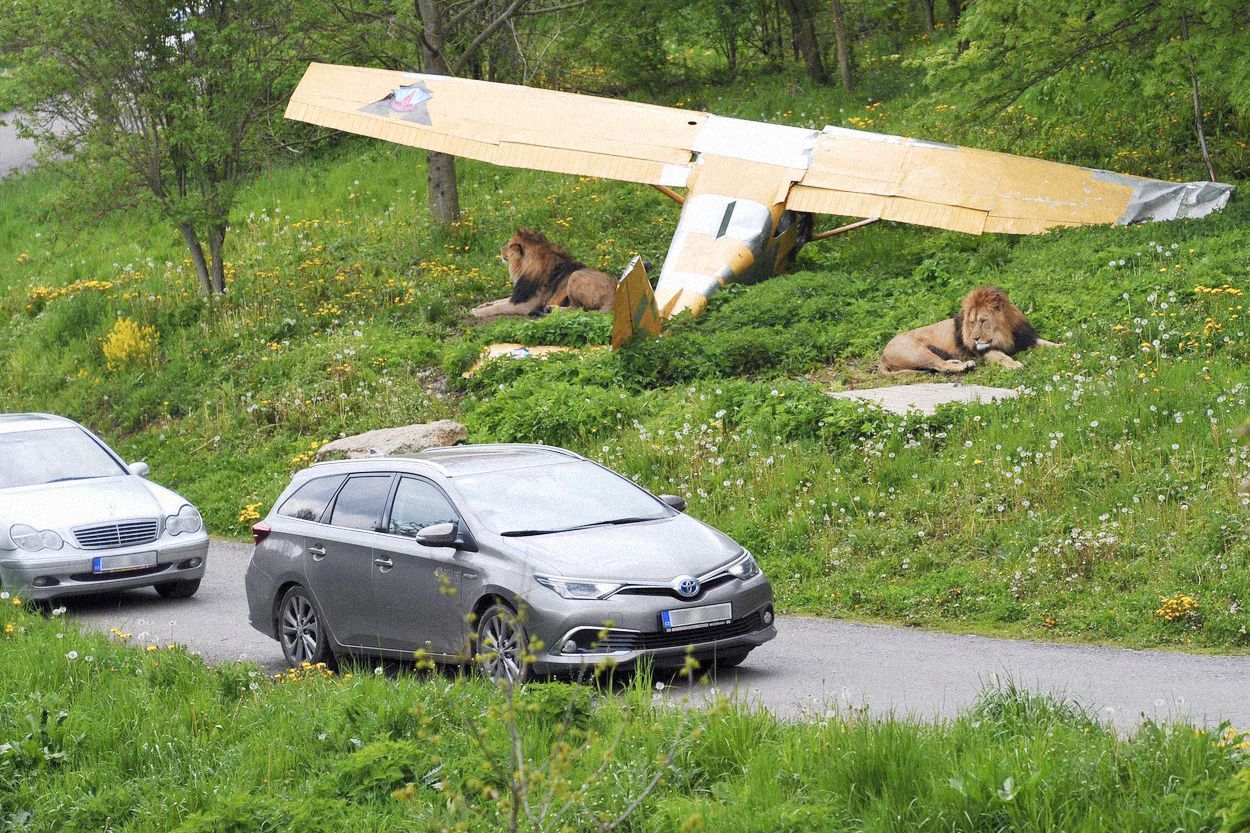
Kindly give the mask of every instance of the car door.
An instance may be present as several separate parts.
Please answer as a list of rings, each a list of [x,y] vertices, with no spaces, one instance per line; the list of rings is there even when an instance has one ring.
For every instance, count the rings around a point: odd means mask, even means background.
[[[423,477],[404,475],[398,481],[382,537],[386,539],[376,550],[372,580],[380,641],[384,648],[409,652],[423,649],[433,654],[458,654],[466,650],[463,602],[458,593],[461,570],[454,547],[428,547],[417,542],[414,537],[421,528],[444,522],[461,523],[460,516],[443,491]]]
[[[377,533],[395,475],[385,473],[351,475],[339,490],[322,524],[313,532],[306,535],[306,573],[311,590],[338,643],[351,646],[378,647],[372,599],[371,574],[373,567],[373,546],[379,537]]]

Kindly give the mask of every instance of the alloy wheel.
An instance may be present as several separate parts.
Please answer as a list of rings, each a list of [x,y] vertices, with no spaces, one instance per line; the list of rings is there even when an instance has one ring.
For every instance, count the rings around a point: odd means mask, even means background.
[[[526,675],[524,666],[525,634],[520,624],[509,611],[497,609],[488,613],[482,623],[479,634],[479,648],[482,670],[486,677],[497,682],[517,683],[523,681]]]
[[[316,612],[308,598],[299,593],[290,595],[286,600],[280,615],[281,644],[288,661],[295,665],[310,662],[317,653],[320,636],[320,626]]]

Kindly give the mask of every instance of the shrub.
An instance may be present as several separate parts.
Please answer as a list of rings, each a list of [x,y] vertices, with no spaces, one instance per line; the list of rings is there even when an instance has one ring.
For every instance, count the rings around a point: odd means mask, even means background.
[[[1246,766],[1234,775],[1225,792],[1225,807],[1218,813],[1223,822],[1219,833],[1250,833],[1250,766]]]
[[[513,342],[529,345],[554,345],[575,347],[609,343],[612,326],[612,317],[603,313],[578,310],[555,309],[550,315],[534,318],[504,318],[483,327],[482,333],[494,342]]]
[[[386,799],[396,790],[419,780],[425,771],[429,770],[428,759],[416,742],[409,740],[378,740],[364,745],[348,756],[337,759],[318,787],[320,792],[329,796],[341,797],[353,802]]]
[[[133,319],[124,316],[118,318],[109,333],[105,337],[101,348],[109,371],[118,371],[132,365],[155,366],[156,352],[159,342],[159,334],[154,326],[142,326]]]
[[[564,383],[545,383],[540,379],[526,377],[475,409],[467,417],[471,435],[503,442],[538,442],[556,445],[572,445],[623,427],[641,412],[643,399],[620,390],[588,385],[580,387]]]

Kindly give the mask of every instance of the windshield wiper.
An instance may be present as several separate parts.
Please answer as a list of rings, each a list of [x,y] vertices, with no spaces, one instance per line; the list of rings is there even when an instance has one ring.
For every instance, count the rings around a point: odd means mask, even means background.
[[[86,476],[67,476],[43,482],[46,484],[49,483],[54,483],[77,480],[90,479],[95,479],[94,477]]]
[[[630,517],[593,522],[565,528],[549,529],[517,530],[500,533],[504,537],[526,537],[562,533],[606,525],[620,525],[660,519],[663,516],[648,516],[644,517]]]

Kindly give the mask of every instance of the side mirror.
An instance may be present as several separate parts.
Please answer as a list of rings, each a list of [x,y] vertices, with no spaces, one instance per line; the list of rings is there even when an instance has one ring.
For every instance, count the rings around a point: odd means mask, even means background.
[[[131,463],[127,467],[129,472],[133,475],[146,478],[150,475],[150,467],[146,462],[140,461]]]
[[[459,524],[455,522],[445,522],[425,527],[419,530],[416,535],[416,541],[423,546],[436,547],[442,547],[457,546],[459,542]]]
[[[659,496],[660,500],[672,508],[680,512],[684,512],[688,504],[685,499],[676,495],[666,494]]]

